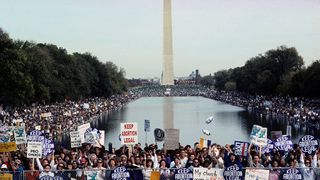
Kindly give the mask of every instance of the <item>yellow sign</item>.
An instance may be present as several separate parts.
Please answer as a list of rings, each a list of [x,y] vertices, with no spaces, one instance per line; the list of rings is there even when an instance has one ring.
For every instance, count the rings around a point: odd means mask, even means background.
[[[160,172],[156,171],[152,171],[151,173],[150,180],[160,180]]]
[[[17,146],[15,142],[9,142],[5,143],[0,143],[0,152],[10,152],[15,151],[17,150]]]
[[[199,142],[199,146],[201,150],[204,146],[205,148],[205,139],[201,137]]]
[[[12,174],[0,174],[0,180],[12,180],[13,178]]]

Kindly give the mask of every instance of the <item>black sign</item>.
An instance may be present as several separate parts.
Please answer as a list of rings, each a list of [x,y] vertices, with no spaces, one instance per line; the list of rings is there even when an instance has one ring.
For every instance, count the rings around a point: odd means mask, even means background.
[[[158,141],[163,141],[165,137],[165,133],[162,129],[156,128],[154,131],[155,140]]]

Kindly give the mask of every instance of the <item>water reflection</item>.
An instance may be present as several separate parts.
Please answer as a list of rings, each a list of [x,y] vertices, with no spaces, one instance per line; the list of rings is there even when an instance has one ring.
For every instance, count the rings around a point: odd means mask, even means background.
[[[217,101],[201,97],[145,97],[132,102],[120,109],[114,112],[107,114],[105,119],[92,123],[93,126],[106,132],[105,137],[105,142],[106,146],[110,142],[117,148],[121,146],[119,141],[120,127],[120,123],[125,122],[137,122],[139,131],[139,141],[143,144],[145,143],[144,122],[145,119],[150,120],[150,132],[146,134],[148,135],[148,144],[154,143],[153,129],[158,128],[164,129],[169,128],[175,128],[180,130],[180,142],[184,145],[190,144],[191,146],[195,142],[199,141],[199,137],[203,136],[201,129],[206,129],[210,131],[212,135],[206,138],[223,145],[227,143],[233,144],[235,140],[244,141],[248,141],[253,124],[257,124],[268,128],[268,137],[270,137],[271,131],[281,131],[284,135],[286,132],[287,120],[281,119],[273,119],[272,115],[267,118],[254,114],[250,114],[244,109]],[[292,126],[292,136],[295,144],[297,143],[300,137],[306,133],[312,132],[313,130],[304,126]],[[211,123],[206,125],[205,121],[209,116],[213,116],[215,120]]]
[[[174,128],[174,118],[173,105],[174,107],[173,102],[173,98],[171,97],[164,97],[163,100],[164,101],[163,104],[163,122],[164,126],[163,124],[164,129],[170,129]]]

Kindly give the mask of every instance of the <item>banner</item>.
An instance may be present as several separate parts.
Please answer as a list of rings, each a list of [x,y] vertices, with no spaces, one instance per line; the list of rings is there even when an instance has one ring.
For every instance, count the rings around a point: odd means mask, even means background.
[[[42,154],[43,146],[41,142],[28,142],[27,145],[27,158],[41,158],[42,156]]]
[[[146,132],[150,132],[150,120],[145,120],[144,127],[144,131]]]
[[[225,169],[223,173],[223,175],[225,179],[226,180],[239,180],[243,179],[243,174],[242,169],[237,166],[231,165],[233,166],[230,166],[226,168]]]
[[[302,174],[301,174],[300,170],[296,169],[289,169],[285,171],[282,175],[282,179],[285,180],[302,180],[303,178]]]
[[[165,129],[165,137],[164,148],[168,150],[172,150],[179,149],[179,129]]]
[[[14,130],[14,132],[15,140],[16,144],[20,145],[18,144],[23,144],[27,142],[26,136],[25,129],[24,127],[16,127]]]
[[[304,153],[312,155],[315,153],[319,146],[318,140],[313,136],[309,135],[306,135],[302,137],[299,142],[299,146]]]
[[[71,148],[74,148],[81,147],[81,138],[79,132],[80,131],[72,131],[74,132],[70,132],[70,138]]]
[[[253,126],[250,136],[251,141],[254,145],[261,146],[261,145],[263,146],[267,144],[267,128],[257,125],[253,125]]]
[[[248,144],[248,142],[236,141],[234,143],[234,154],[237,155],[243,156],[246,157],[248,153],[249,142]]]
[[[269,170],[258,169],[254,168],[247,168],[245,172],[245,180],[268,180],[269,178]]]
[[[175,169],[174,174],[174,180],[193,180],[193,172],[189,169],[185,168],[181,168],[179,169]]]
[[[13,180],[13,175],[8,173],[1,174],[3,173],[1,172],[0,176],[0,180]]]
[[[78,126],[78,131],[81,139],[81,143],[85,143],[85,140],[84,135],[87,129],[90,128],[90,123],[88,123]]]
[[[15,151],[17,150],[17,146],[15,142],[9,142],[5,143],[0,143],[0,152],[10,152]]]
[[[283,136],[277,139],[276,140],[274,143],[276,148],[278,149],[276,150],[279,150],[287,152],[293,148],[293,144],[291,140],[288,136]]]
[[[138,142],[138,124],[136,123],[122,123],[120,124],[121,138],[121,144],[124,145],[137,144]]]
[[[212,169],[204,168],[194,168],[193,171],[193,179],[196,180],[224,180],[223,174],[224,170],[223,169],[211,168]]]
[[[110,176],[111,176],[110,179],[113,180],[130,180],[130,174],[127,169],[126,167],[117,167],[117,168],[113,170]]]
[[[155,141],[159,141],[159,142],[163,141],[165,137],[165,133],[162,129],[156,128],[154,131],[154,133]]]

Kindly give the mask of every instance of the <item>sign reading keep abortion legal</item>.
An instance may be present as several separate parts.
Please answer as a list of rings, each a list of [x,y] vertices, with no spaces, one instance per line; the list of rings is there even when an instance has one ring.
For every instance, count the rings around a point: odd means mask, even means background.
[[[121,144],[126,145],[134,144],[138,143],[138,124],[136,123],[122,123],[120,124],[121,138]]]

